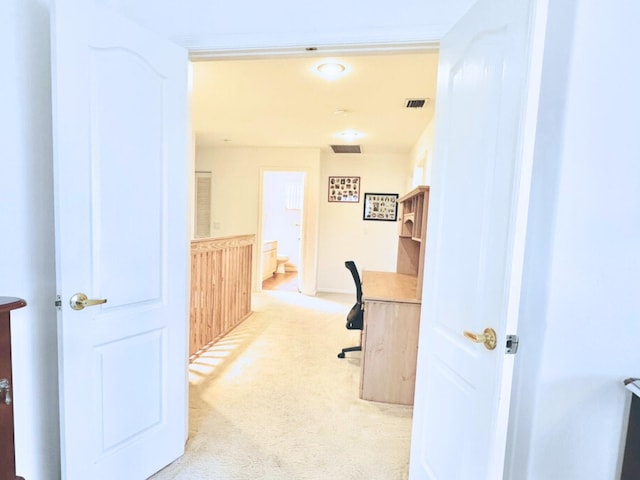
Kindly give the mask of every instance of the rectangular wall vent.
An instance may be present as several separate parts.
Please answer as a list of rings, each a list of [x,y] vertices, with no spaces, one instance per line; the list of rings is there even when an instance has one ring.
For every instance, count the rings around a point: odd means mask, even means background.
[[[334,153],[338,154],[339,153],[354,153],[359,154],[361,153],[361,149],[360,145],[330,145]]]
[[[428,100],[428,99],[424,98],[426,99],[407,99],[405,102],[405,107],[408,108],[423,108],[426,104]]]

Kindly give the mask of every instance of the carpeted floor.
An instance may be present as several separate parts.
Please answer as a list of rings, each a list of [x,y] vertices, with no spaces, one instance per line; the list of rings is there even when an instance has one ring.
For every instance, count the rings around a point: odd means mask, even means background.
[[[358,344],[359,332],[347,331],[344,326],[346,314],[353,302],[352,296],[332,294],[307,297],[292,292],[272,291],[254,295],[252,316],[194,362],[190,369],[190,436],[184,456],[151,478],[155,480],[334,480],[402,480],[407,479],[412,407],[363,401],[358,398],[360,363],[360,352],[349,354],[344,360],[335,357],[342,347]]]

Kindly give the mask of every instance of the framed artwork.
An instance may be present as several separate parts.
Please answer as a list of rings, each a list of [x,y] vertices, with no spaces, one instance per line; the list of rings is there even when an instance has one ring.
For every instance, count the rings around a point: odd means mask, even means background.
[[[358,203],[360,199],[360,177],[340,176],[330,176],[328,182],[328,202],[341,202]]]
[[[398,194],[376,193],[364,193],[364,203],[363,220],[392,221],[397,221],[398,199]]]

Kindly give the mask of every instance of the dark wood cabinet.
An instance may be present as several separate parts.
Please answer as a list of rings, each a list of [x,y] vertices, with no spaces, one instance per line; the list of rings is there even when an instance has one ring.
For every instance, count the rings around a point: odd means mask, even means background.
[[[640,397],[638,388],[640,387],[640,379],[636,378],[630,378],[623,381],[632,394],[626,438],[622,469],[620,480],[638,480],[640,477]]]
[[[26,302],[22,299],[11,297],[0,297],[0,480],[24,480],[23,477],[16,476],[15,465],[14,426],[12,379],[11,340],[10,311],[26,306]]]

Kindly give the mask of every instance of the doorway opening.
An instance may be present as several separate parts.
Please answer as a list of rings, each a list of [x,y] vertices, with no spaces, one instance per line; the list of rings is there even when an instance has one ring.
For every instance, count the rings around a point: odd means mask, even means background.
[[[305,173],[298,171],[264,171],[262,180],[261,217],[261,234],[263,250],[262,275],[262,290],[301,291],[299,279],[302,262],[302,251],[301,246],[304,197]]]

